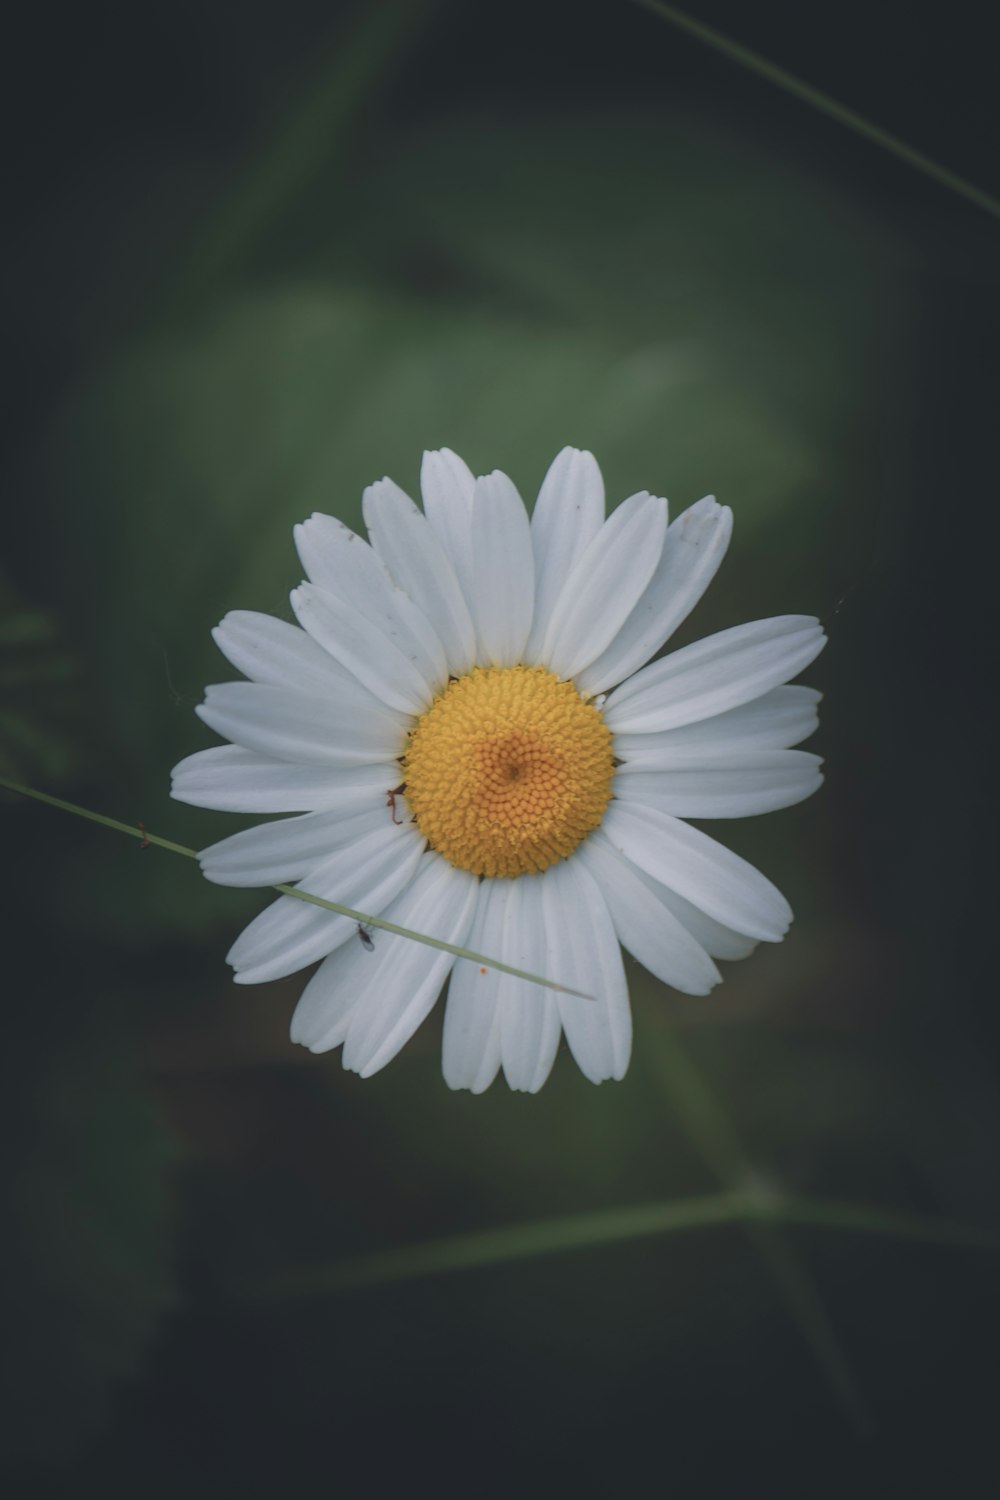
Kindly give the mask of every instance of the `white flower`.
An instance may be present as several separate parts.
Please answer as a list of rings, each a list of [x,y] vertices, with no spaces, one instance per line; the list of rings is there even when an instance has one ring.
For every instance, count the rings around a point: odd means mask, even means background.
[[[657,978],[686,993],[705,994],[720,978],[713,960],[742,958],[761,940],[780,941],[792,917],[786,900],[759,871],[681,818],[741,817],[791,805],[811,794],[821,782],[818,757],[792,748],[816,729],[818,692],[785,684],[816,657],[825,639],[815,618],[786,615],[726,630],[645,666],[700,599],[729,545],[732,513],[707,496],[668,525],[668,503],[643,491],[605,517],[603,481],[592,454],[566,448],[548,470],[530,520],[512,481],[498,471],[479,479],[449,450],[425,454],[421,475],[423,512],[388,478],[366,489],[363,510],[371,544],[321,513],[294,529],[306,581],[290,597],[300,627],[257,613],[230,612],[213,634],[222,652],[250,680],[209,687],[198,713],[229,744],[191,755],[174,770],[173,796],[196,805],[247,813],[303,813],[237,833],[199,856],[207,879],[236,887],[300,881],[303,889],[597,995],[594,1001],[564,995],[383,931],[362,935],[354,921],[284,895],[252,921],[227,955],[241,984],[277,979],[322,959],[294,1011],[291,1036],[317,1053],[342,1045],[344,1066],[368,1077],[391,1060],[430,1012],[450,970],[442,1067],[449,1086],[484,1091],[501,1067],[511,1088],[535,1092],[550,1073],[562,1030],[582,1072],[594,1082],[625,1075],[631,1048],[631,1018],[620,943]]]

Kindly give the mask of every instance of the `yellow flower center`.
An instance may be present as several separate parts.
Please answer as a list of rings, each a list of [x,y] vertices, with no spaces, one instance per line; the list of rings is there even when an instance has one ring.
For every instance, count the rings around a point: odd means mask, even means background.
[[[456,866],[482,876],[509,877],[540,871],[572,853],[587,834],[599,825],[610,800],[613,769],[611,735],[598,710],[584,701],[575,688],[543,668],[479,668],[451,682],[415,724],[403,763],[406,798],[418,826],[433,848]]]

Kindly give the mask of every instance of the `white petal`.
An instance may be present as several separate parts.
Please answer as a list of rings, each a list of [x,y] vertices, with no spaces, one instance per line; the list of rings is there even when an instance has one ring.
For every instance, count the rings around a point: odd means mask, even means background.
[[[558,454],[545,476],[531,518],[531,532],[535,564],[535,603],[532,627],[524,654],[525,662],[538,664],[540,648],[556,602],[576,561],[600,530],[605,514],[605,493],[600,469],[591,453],[567,447]]]
[[[597,658],[615,638],[647,586],[659,562],[667,526],[667,501],[642,493],[628,498],[614,511],[572,567],[552,612],[540,652],[540,662],[562,678],[572,678]]]
[[[726,764],[705,764],[660,771],[618,767],[613,790],[617,798],[642,807],[654,807],[679,818],[737,818],[761,814],[794,805],[813,794],[822,783],[821,758],[804,751],[783,750],[739,757]]]
[[[385,636],[412,662],[422,677],[437,690],[447,678],[447,663],[441,642],[423,611],[394,583],[385,566],[372,547],[337,519],[318,513],[295,529],[296,545],[308,577],[325,592],[333,594],[362,620],[369,621],[381,636]]]
[[[308,520],[295,526],[293,532],[296,547],[307,578],[314,584],[360,605],[363,598],[384,596],[389,586],[386,570],[368,543],[335,517],[317,511]]]
[[[649,886],[659,901],[671,911],[712,958],[731,961],[745,958],[756,949],[757,941],[720,923],[637,867],[632,866],[638,876]]]
[[[614,798],[601,826],[612,845],[640,868],[725,925],[764,941],[778,941],[785,935],[793,914],[781,893],[753,866],[702,832],[655,808],[640,809]]]
[[[455,961],[453,956],[402,937],[374,930],[374,961],[358,1005],[352,1014],[344,1045],[343,1065],[367,1078],[386,1065],[412,1036],[432,1008]],[[452,867],[438,855],[425,854],[413,882],[382,915],[397,923],[456,944],[464,944],[473,918],[478,892],[478,878]]]
[[[421,469],[421,489],[425,515],[449,557],[471,613],[475,596],[475,583],[473,573],[472,514],[475,479],[469,468],[459,456],[447,449],[424,453]]]
[[[521,661],[532,620],[534,591],[534,564],[529,521],[522,500],[510,479],[498,471],[476,480],[473,509],[473,560],[474,598],[469,600],[476,626],[479,662],[497,667],[516,665]]]
[[[343,688],[337,698],[329,700],[269,684],[235,682],[208,686],[204,703],[195,709],[200,718],[217,733],[239,745],[267,757],[303,764],[347,767],[397,760],[404,751],[408,720],[384,706],[362,689]]]
[[[235,968],[237,983],[254,983],[284,977],[327,955],[357,932],[355,921],[290,896],[282,896],[252,921],[236,941],[226,958]],[[340,849],[315,868],[299,887],[319,897],[377,915],[409,883],[426,842],[413,827],[391,825],[383,831]]]
[[[665,983],[687,994],[700,995],[708,994],[721,977],[706,951],[633,866],[598,830],[579,847],[578,856],[597,882],[611,914],[619,941],[648,970]]]
[[[542,898],[551,956],[550,977],[597,997],[589,1000],[557,993],[557,1003],[568,1044],[581,1071],[593,1082],[624,1077],[631,1053],[632,1023],[621,951],[608,908],[596,882],[579,859],[573,859],[555,864],[542,874]]]
[[[224,885],[244,887],[290,883],[301,880],[339,847],[355,843],[382,828],[391,815],[384,805],[379,806],[369,797],[367,809],[346,818],[338,812],[310,813],[303,817],[282,820],[241,831],[202,851],[198,856],[203,874],[212,882]]]
[[[306,1046],[316,1053],[326,1052],[342,1043],[360,999],[366,982],[366,964],[370,967],[374,956],[359,940],[345,942],[323,960],[303,990],[292,1017],[290,1028],[290,1041]]]
[[[460,958],[452,970],[444,1018],[442,1065],[444,1080],[451,1089],[468,1088],[474,1093],[482,1093],[492,1082],[500,1066],[501,1056],[500,1017],[497,1002],[500,972]],[[513,881],[485,879],[480,884],[475,915],[465,946],[491,957],[501,957],[507,906]]]
[[[410,498],[388,479],[365,489],[363,504],[365,521],[373,546],[398,586],[422,609],[442,644],[450,673],[457,676],[467,673],[475,663],[476,646],[474,625],[453,567],[435,531]]]
[[[658,733],[620,734],[614,738],[614,756],[632,766],[647,770],[664,770],[727,761],[746,755],[787,748],[809,737],[818,727],[817,707],[822,695],[812,688],[797,685],[778,687],[745,704],[718,715]]]
[[[292,606],[301,624],[320,645],[347,668],[363,686],[391,708],[410,714],[420,714],[434,696],[434,689],[407,650],[407,641],[384,634],[373,622],[359,617],[354,609],[335,595],[310,584],[304,584],[290,594]]]
[[[534,1093],[542,1086],[549,1074],[557,1052],[561,1031],[558,1009],[552,990],[507,975],[500,975],[498,991],[502,1066],[507,1082],[512,1089]],[[551,962],[541,898],[540,876],[523,876],[510,882],[504,948],[496,957],[521,968],[550,977]]]
[[[732,512],[709,496],[697,502],[669,525],[657,568],[637,604],[608,648],[577,677],[577,686],[584,695],[598,694],[623,681],[657,653],[698,602],[719,567],[729,545],[732,529]]]
[[[783,616],[730,628],[684,648],[642,669],[610,695],[603,710],[605,721],[615,734],[661,731],[720,714],[760,696],[798,673],[818,655],[826,641],[821,626],[812,616]]]
[[[299,765],[268,759],[235,745],[224,745],[197,752],[182,760],[172,771],[171,797],[190,805],[242,813],[285,813],[330,810],[347,817],[363,809],[373,796],[385,800],[385,794],[399,783],[402,774],[397,761],[350,767]]]
[[[212,632],[215,643],[235,668],[252,681],[297,689],[304,692],[335,694],[349,677],[346,671],[303,630],[297,626],[265,614],[238,610],[229,612]]]

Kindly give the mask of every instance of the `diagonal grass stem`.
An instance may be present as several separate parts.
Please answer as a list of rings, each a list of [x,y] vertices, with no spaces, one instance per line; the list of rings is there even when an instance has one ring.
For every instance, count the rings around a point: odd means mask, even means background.
[[[746,1189],[624,1207],[445,1237],[348,1258],[233,1279],[229,1286],[240,1296],[259,1301],[294,1301],[533,1259],[541,1256],[591,1250],[638,1239],[727,1226],[743,1226],[753,1234],[768,1226],[812,1227],[941,1246],[1000,1251],[1000,1230],[890,1211],[868,1205],[779,1195]],[[789,1297],[794,1284],[799,1323],[811,1322],[816,1313],[812,1283],[803,1281],[796,1261],[775,1262],[783,1240],[770,1240],[764,1254]],[[813,1330],[813,1341],[827,1338],[825,1310],[819,1306],[819,1326]],[[839,1393],[854,1404],[852,1386]]]
[[[830,118],[996,218],[1000,218],[1000,201],[991,195],[814,87],[750,49],[662,0],[634,0],[641,6],[665,21]]]
[[[282,894],[323,908],[358,922],[454,955],[555,991],[590,1001],[596,998],[592,995],[575,989],[556,981],[384,919],[320,897],[302,889],[285,884],[278,884],[270,887]],[[128,824],[70,802],[0,777],[0,787],[25,797],[31,798],[101,825],[150,845],[193,859],[198,857],[195,850],[149,832],[143,826]]]
[[[664,1082],[666,1091],[689,1139],[723,1189],[743,1193],[749,1216],[748,1230],[752,1243],[774,1282],[784,1306],[855,1427],[863,1428],[862,1407],[847,1357],[808,1269],[765,1211],[770,1195],[754,1185],[757,1174],[753,1162],[744,1148],[736,1130],[701,1073],[671,1029],[664,1024],[658,1027],[649,1056]]]
[[[371,100],[380,79],[384,80],[398,63],[416,30],[429,19],[441,0],[384,0],[378,5],[356,5],[338,25],[323,48],[310,76],[302,80],[282,113],[198,227],[174,268],[166,293],[165,317],[173,315],[178,305],[214,290],[220,278],[239,268],[249,249],[282,218],[294,201],[335,165],[344,163],[353,128]],[[336,190],[328,181],[322,190],[325,197]]]

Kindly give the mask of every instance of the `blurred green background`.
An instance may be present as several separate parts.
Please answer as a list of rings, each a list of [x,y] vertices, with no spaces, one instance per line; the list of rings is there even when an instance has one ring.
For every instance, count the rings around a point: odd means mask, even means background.
[[[734,966],[707,1002],[676,997],[631,966],[637,1045],[626,1081],[593,1089],[563,1054],[541,1095],[451,1095],[439,1077],[440,1009],[387,1071],[366,1082],[290,1046],[286,1028],[302,979],[238,990],[223,961],[229,943],[267,896],[212,888],[185,862],[4,794],[0,817],[9,880],[3,1097],[13,1222],[4,1237],[5,1458],[19,1494],[247,1494],[428,1485],[445,1494],[645,1486],[812,1495],[845,1475],[865,1494],[976,1464],[995,1410],[996,1255],[820,1231],[712,1229],[271,1305],[244,1281],[466,1231],[709,1192],[726,1120],[754,1177],[780,1190],[998,1225],[997,1029],[984,938],[996,921],[990,808],[998,225],[630,4],[231,4],[184,1],[165,12],[106,6],[24,14],[8,52],[9,236],[5,249],[7,543],[0,580],[1,772],[199,848],[246,823],[169,802],[169,767],[213,739],[192,714],[205,683],[230,677],[208,630],[234,606],[283,615],[299,575],[289,528],[317,508],[359,525],[361,488],[385,472],[414,491],[422,449],[451,445],[479,472],[502,467],[531,498],[553,454],[567,442],[596,452],[613,502],[642,487],[668,495],[674,514],[708,491],[735,508],[735,539],[719,579],[675,643],[769,613],[819,613],[831,642],[807,680],[822,688],[827,785],[809,805],[708,830],[760,865],[790,897],[798,918],[786,943]],[[906,6],[849,4],[831,15],[719,1],[696,12],[996,192],[996,124],[984,19],[970,3],[950,9],[953,44],[916,28]]]

